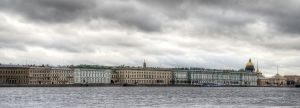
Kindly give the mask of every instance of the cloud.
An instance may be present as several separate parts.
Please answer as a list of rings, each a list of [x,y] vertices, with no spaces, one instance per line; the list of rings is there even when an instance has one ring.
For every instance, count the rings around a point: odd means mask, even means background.
[[[13,0],[9,1],[4,1],[2,9],[14,12],[18,14],[24,15],[26,17],[32,20],[56,23],[66,22],[71,21],[77,18],[82,15],[89,10],[94,6],[94,2],[90,0],[85,1],[77,0],[30,0],[26,1],[20,0]]]
[[[293,0],[281,1],[263,0],[265,1],[256,0],[252,1],[242,0],[243,1],[237,0],[227,0],[223,1],[213,0],[202,0],[198,2],[201,5],[213,8],[220,8],[225,12],[231,11],[251,15],[253,19],[261,19],[265,20],[268,24],[272,25],[277,30],[282,31],[288,33],[294,33],[299,34],[300,26],[299,27],[300,22],[296,20],[299,19],[300,15],[298,11],[300,9],[299,5],[299,1]]]
[[[148,10],[144,9],[141,7],[137,7],[134,2],[120,1],[111,1],[113,2],[88,0],[84,1],[80,0],[30,0],[26,1],[20,0],[14,0],[10,1],[4,1],[2,9],[14,12],[18,14],[21,14],[30,20],[34,22],[50,23],[72,23],[73,21],[80,20],[102,19],[114,21],[115,22],[128,27],[132,27],[140,30],[151,32],[160,31],[160,21],[150,14]]]
[[[267,75],[274,74],[274,65],[281,64],[285,73],[293,74],[297,74],[298,64],[294,61],[300,58],[298,54],[300,50],[298,43],[300,42],[299,34],[300,28],[300,24],[298,20],[300,16],[298,12],[300,6],[297,0],[278,1],[266,0],[262,1],[258,0],[226,0],[222,1],[218,0],[176,0],[126,1],[66,0],[2,0],[0,3],[0,35],[0,61],[8,63],[13,61],[17,63],[24,63],[24,58],[32,58],[31,63],[68,64],[79,64],[83,63],[117,65],[125,64],[130,65],[139,65],[146,58],[150,66],[166,66],[164,67],[186,66],[216,68],[231,68],[238,69],[243,68],[248,58],[260,61],[263,69]]]

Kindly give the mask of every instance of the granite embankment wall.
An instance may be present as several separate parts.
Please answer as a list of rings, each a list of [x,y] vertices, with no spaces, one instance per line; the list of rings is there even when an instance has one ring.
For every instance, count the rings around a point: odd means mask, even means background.
[[[4,84],[6,85],[0,84],[0,87],[259,87],[257,86],[207,86],[191,85],[129,85],[113,84],[47,84],[35,85],[21,84],[23,85],[11,84]],[[271,87],[269,86],[263,86],[266,87]]]

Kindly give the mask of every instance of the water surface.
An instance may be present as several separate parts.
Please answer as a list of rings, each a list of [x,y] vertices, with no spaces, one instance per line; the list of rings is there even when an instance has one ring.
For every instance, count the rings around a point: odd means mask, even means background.
[[[219,108],[228,107],[296,107],[300,107],[300,88],[291,88],[245,87],[26,87],[7,87],[9,88],[2,87],[0,90],[0,108],[61,108],[59,107],[68,108],[83,108],[87,107],[91,108],[108,107],[180,107],[221,107]]]

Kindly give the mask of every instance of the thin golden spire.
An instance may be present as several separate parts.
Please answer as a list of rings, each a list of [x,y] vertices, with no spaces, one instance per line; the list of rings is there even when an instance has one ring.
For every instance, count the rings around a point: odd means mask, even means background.
[[[259,68],[258,61],[257,59],[257,74],[259,72]]]
[[[279,74],[278,71],[278,63],[277,66],[277,74]]]

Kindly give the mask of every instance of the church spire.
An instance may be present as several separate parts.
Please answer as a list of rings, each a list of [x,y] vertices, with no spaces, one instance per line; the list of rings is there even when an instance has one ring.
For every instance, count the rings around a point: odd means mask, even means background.
[[[146,68],[146,62],[144,58],[143,68]]]
[[[278,64],[277,67],[277,76],[279,74],[278,71]]]
[[[258,60],[257,62],[257,73],[261,72],[259,70]]]

